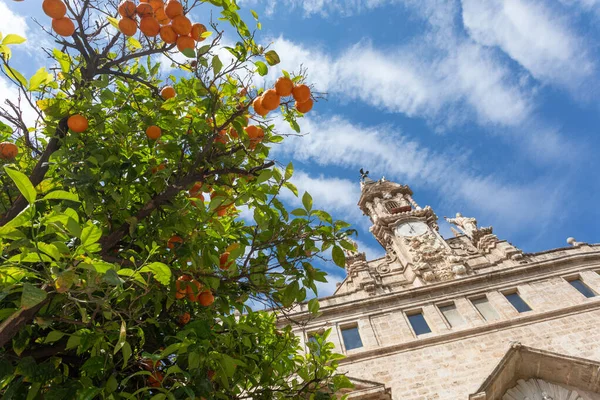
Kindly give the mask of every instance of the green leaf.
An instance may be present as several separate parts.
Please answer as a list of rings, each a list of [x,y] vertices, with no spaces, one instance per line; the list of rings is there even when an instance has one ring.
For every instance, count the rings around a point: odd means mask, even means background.
[[[66,333],[54,330],[49,333],[44,340],[44,343],[50,343],[55,342],[61,339],[65,334]]]
[[[171,271],[169,267],[165,264],[160,262],[154,262],[141,268],[139,272],[149,272],[153,273],[155,279],[160,283],[166,286],[169,285],[171,276]]]
[[[20,72],[13,68],[8,66],[6,63],[4,66],[5,71],[7,75],[20,83],[24,88],[28,88],[28,82],[27,80]]]
[[[54,260],[58,260],[62,257],[58,249],[55,245],[41,242],[37,242],[37,246],[39,250],[53,258]]]
[[[283,186],[290,190],[297,198],[298,196],[298,190],[295,185],[294,185],[290,182],[285,182]]]
[[[63,72],[68,73],[70,70],[71,62],[70,58],[67,54],[62,52],[55,48],[54,50],[53,48],[53,54],[55,58],[59,63]]]
[[[136,39],[133,37],[129,37],[127,40],[128,44],[134,49],[141,49],[142,47],[141,43]]]
[[[118,19],[111,17],[107,17],[108,20],[111,25],[118,30],[119,30],[119,26],[118,23],[119,23]]]
[[[115,346],[113,354],[117,354],[117,353],[124,345],[126,341],[126,324],[124,320],[122,320],[120,330],[119,336],[119,340],[117,344]]]
[[[302,198],[302,203],[305,209],[309,212],[312,210],[312,206],[313,202],[311,195],[307,192],[305,192]]]
[[[284,178],[285,180],[289,180],[292,176],[294,171],[294,168],[292,162],[290,162],[287,166],[285,172]]]
[[[318,314],[320,307],[320,306],[319,302],[317,298],[313,298],[308,302],[308,306],[309,312],[310,312],[314,315]]]
[[[195,58],[196,56],[195,50],[194,49],[186,48],[181,52],[187,57],[190,58]]]
[[[265,53],[265,58],[268,64],[272,66],[276,65],[280,63],[280,58],[277,53],[274,50],[270,50]]]
[[[47,294],[44,290],[40,289],[33,285],[28,283],[24,283],[21,298],[21,308],[26,309],[31,308],[45,300]]]
[[[131,357],[132,351],[131,345],[127,342],[125,342],[122,349],[123,359],[123,369],[126,367],[129,359]]]
[[[19,44],[23,43],[27,40],[26,39],[18,35],[14,34],[8,34],[2,41],[2,45]]]
[[[256,20],[258,21],[259,17],[257,13],[255,13],[257,12],[251,9],[250,11],[252,15],[255,19]]]
[[[29,91],[34,91],[38,89],[42,85],[51,82],[53,79],[52,75],[48,73],[44,67],[42,67],[30,78],[29,87]]]
[[[218,56],[215,55],[212,60],[212,65],[213,71],[215,76],[220,72],[223,66],[222,62],[221,61]]]
[[[63,190],[55,190],[45,195],[42,199],[45,200],[55,199],[60,200],[68,200],[72,201],[79,202],[79,196],[75,193],[68,192]]]
[[[7,173],[16,185],[19,190],[25,199],[31,204],[35,201],[36,196],[36,192],[34,187],[27,176],[19,171],[14,170],[9,168],[5,166],[4,168]]]
[[[267,75],[268,71],[268,68],[266,64],[261,61],[257,61],[256,60],[255,65],[257,67],[257,71],[261,77]]]
[[[97,242],[101,238],[102,234],[102,230],[89,222],[83,229],[80,237],[81,241],[81,245],[84,247],[89,246]]]
[[[332,257],[335,264],[342,268],[345,267],[345,255],[342,249],[338,246],[334,246],[332,249]]]

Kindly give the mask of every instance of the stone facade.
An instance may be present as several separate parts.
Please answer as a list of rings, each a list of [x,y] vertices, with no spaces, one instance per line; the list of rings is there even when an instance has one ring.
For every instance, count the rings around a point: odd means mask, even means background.
[[[458,227],[454,238],[444,239],[438,234],[437,217],[430,207],[421,207],[414,201],[410,187],[383,180],[373,181],[364,176],[358,205],[374,224],[370,230],[387,252],[384,258],[368,261],[360,251],[347,253],[347,276],[332,296],[320,299],[320,316],[310,316],[306,304],[298,304],[290,316],[299,323],[294,329],[304,342],[311,333],[332,327],[331,339],[337,351],[347,356],[340,368],[358,383],[350,398],[371,399],[449,399],[555,400],[600,399],[600,296],[593,296],[600,292],[600,244],[593,245],[569,240],[571,246],[528,255],[511,244],[496,237],[491,227],[478,228],[476,220],[459,215],[447,220]],[[563,370],[576,371],[583,360],[592,366],[578,380]],[[356,328],[361,340],[345,343],[343,332],[356,334]],[[525,353],[509,357],[520,346],[531,350]],[[537,352],[552,352],[553,356],[530,358]],[[585,285],[587,297],[576,288]],[[510,357],[518,361],[502,361]]]

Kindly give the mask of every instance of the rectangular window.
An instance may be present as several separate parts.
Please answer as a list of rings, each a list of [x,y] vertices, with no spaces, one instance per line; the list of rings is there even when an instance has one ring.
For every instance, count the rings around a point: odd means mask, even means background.
[[[358,348],[363,347],[362,341],[359,334],[358,327],[354,326],[355,327],[350,327],[342,328],[341,332],[344,343],[346,350],[350,350]]]
[[[460,326],[464,325],[464,320],[463,320],[454,303],[444,306],[440,306],[439,309],[441,311],[451,328]]]
[[[411,314],[407,316],[416,336],[432,332],[426,321],[424,317],[422,312]]]
[[[483,317],[485,320],[489,321],[498,320],[499,316],[486,297],[486,296],[470,300],[472,303]]]
[[[570,279],[572,280],[568,280],[569,284],[579,291],[579,292],[587,298],[595,297],[595,292],[590,289],[581,279]]]
[[[528,312],[526,311],[531,311],[531,309],[525,301],[521,298],[517,292],[514,292],[510,293],[503,293],[506,298],[519,313]]]

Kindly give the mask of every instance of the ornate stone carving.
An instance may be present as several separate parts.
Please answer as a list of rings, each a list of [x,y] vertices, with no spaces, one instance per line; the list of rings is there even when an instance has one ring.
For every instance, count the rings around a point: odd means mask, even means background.
[[[532,378],[526,381],[522,380],[519,380],[514,388],[509,389],[502,398],[502,400],[584,400],[575,390],[570,390],[556,384],[545,381],[546,380]]]
[[[464,217],[461,213],[457,213],[455,218],[451,218],[445,217],[446,221],[457,226],[463,233],[470,237],[473,237],[473,232],[477,230],[477,219],[469,217]]]
[[[468,274],[469,270],[464,262],[464,258],[456,254],[445,246],[433,232],[428,232],[422,235],[414,237],[405,237],[404,241],[412,255],[413,263],[413,270],[427,282],[439,281],[445,281]]]

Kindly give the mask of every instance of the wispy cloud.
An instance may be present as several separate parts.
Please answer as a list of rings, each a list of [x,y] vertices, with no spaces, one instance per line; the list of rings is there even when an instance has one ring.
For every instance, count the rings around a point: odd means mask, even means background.
[[[0,31],[3,35],[10,34],[16,34],[26,38],[28,32],[27,24],[25,18],[16,14],[10,10],[6,4],[2,2],[0,5]]]

